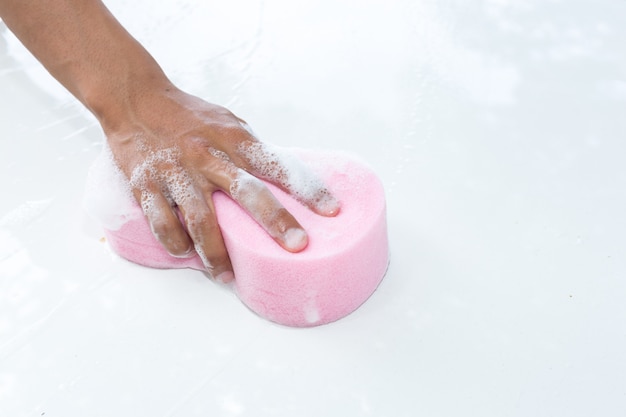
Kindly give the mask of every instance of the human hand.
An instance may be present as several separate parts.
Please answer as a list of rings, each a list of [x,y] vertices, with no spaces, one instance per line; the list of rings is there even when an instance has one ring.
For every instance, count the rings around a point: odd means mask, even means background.
[[[282,207],[259,179],[266,179],[284,189],[319,214],[329,216],[337,214],[340,206],[320,181],[290,158],[259,142],[245,123],[223,107],[213,105],[180,91],[168,79],[156,61],[119,23],[100,0],[72,0],[45,2],[0,1],[0,17],[58,81],[88,108],[101,123],[116,163],[128,179],[134,196],[141,205],[155,236],[173,256],[192,256],[194,248],[212,275],[223,282],[233,279],[232,269],[217,222],[211,196],[218,189],[232,197],[286,250],[296,252],[307,246],[307,235],[295,218]]]
[[[209,103],[169,86],[165,89],[156,89],[148,91],[128,109],[118,112],[120,116],[114,120],[104,120],[103,127],[116,163],[128,179],[132,192],[141,206],[155,236],[171,255],[178,257],[193,256],[197,252],[210,274],[219,281],[226,282],[233,280],[232,268],[217,221],[211,195],[218,190],[226,193],[245,209],[283,249],[293,252],[303,251],[308,241],[307,234],[299,223],[275,198],[260,179],[264,179],[278,186],[320,215],[333,216],[339,212],[339,204],[320,180],[294,158],[258,140],[245,122],[223,107]]]

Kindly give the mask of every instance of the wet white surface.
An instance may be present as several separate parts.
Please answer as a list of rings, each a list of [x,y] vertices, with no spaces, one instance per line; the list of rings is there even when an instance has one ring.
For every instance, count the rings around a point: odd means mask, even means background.
[[[456,416],[623,416],[626,412],[626,304],[626,164],[626,58],[624,54],[626,3],[607,0],[595,2],[522,0],[361,2],[245,0],[231,2],[112,0],[107,3],[183,88],[235,110],[267,141],[283,145],[350,150],[370,161],[386,184],[392,261],[381,287],[361,309],[337,323],[312,329],[291,329],[268,323],[249,312],[233,295],[192,270],[151,271],[119,259],[108,251],[98,226],[81,210],[84,178],[103,141],[97,124],[27,55],[5,29],[0,29],[0,339],[0,416]]]

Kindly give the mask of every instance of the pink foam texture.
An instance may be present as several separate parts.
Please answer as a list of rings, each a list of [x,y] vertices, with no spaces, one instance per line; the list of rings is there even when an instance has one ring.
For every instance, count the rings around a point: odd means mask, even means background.
[[[235,290],[241,301],[260,316],[284,325],[302,327],[320,325],[335,321],[351,313],[369,298],[381,281],[386,271],[389,258],[384,191],[381,182],[370,168],[361,161],[345,154],[297,150],[297,155],[318,174],[341,203],[341,212],[335,217],[324,217],[314,213],[273,185],[267,184],[279,201],[291,212],[307,231],[310,244],[300,253],[291,253],[284,250],[237,204],[222,192],[213,195],[217,216],[235,273]],[[121,256],[135,263],[157,268],[192,268],[202,270],[203,266],[198,256],[183,259],[170,256],[154,238],[143,216],[136,216],[117,230],[104,230],[111,248]]]

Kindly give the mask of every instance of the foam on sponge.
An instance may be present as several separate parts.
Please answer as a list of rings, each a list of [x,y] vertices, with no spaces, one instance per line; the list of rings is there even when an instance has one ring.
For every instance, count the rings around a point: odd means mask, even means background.
[[[279,201],[289,210],[309,234],[309,245],[300,253],[291,253],[284,250],[236,203],[219,191],[213,195],[217,216],[235,273],[235,290],[242,302],[259,315],[280,324],[302,327],[324,324],[340,319],[357,309],[374,291],[384,276],[388,263],[388,246],[384,192],[382,185],[372,170],[359,160],[340,153],[297,150],[296,154],[321,178],[341,204],[341,211],[336,217],[324,217],[314,213],[284,192],[271,184],[267,184]],[[183,259],[170,256],[153,236],[139,206],[134,204],[132,213],[123,213],[124,224],[108,227],[104,223],[105,233],[112,249],[121,256],[136,263],[157,268],[192,268],[203,270],[203,264],[198,256]]]

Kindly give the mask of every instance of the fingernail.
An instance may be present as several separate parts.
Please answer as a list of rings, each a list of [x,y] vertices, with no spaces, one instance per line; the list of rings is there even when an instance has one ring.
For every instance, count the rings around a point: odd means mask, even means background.
[[[231,271],[224,271],[216,276],[215,279],[218,283],[219,282],[223,284],[226,284],[233,281],[235,278],[234,273]]]
[[[184,259],[190,258],[196,255],[196,253],[193,247],[189,247],[186,252],[185,252],[181,254],[175,254],[169,253],[172,257]]]
[[[340,210],[340,204],[338,200],[331,196],[324,199],[317,204],[318,209],[321,214],[328,216],[333,216],[337,214]]]
[[[290,228],[285,232],[284,237],[284,242],[286,247],[291,251],[295,251],[295,252],[303,250],[307,246],[308,242],[308,237],[305,231],[301,229],[297,228]]]

